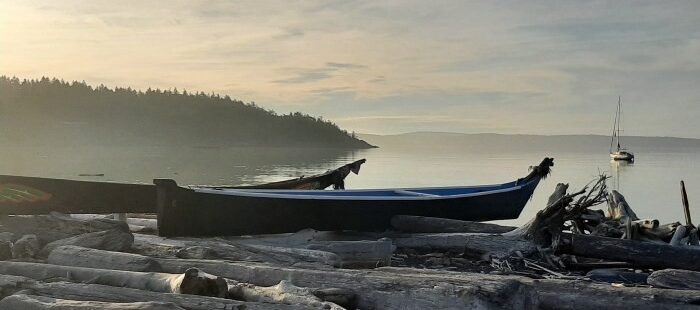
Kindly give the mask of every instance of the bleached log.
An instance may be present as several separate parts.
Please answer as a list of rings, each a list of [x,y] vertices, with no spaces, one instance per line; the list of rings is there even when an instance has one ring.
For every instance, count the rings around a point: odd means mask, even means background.
[[[262,245],[280,247],[288,247],[306,249],[320,250],[333,253],[339,257],[342,267],[372,267],[388,265],[390,261],[390,257],[394,250],[389,239],[383,237],[392,235],[390,234],[343,232],[335,232],[319,231],[308,229],[296,233],[234,237],[229,237],[225,239],[233,244]]]
[[[5,275],[0,275],[0,292],[16,292],[24,289],[32,294],[54,298],[84,301],[97,301],[119,303],[144,302],[153,301],[172,303],[189,310],[232,310],[236,309],[259,310],[293,310],[310,309],[306,306],[244,302],[221,298],[173,293],[160,293],[149,291],[129,288],[95,284],[87,284],[67,282],[55,282],[43,283],[25,277]]]
[[[357,307],[363,309],[499,309],[507,308],[518,309],[588,309],[592,306],[602,309],[623,309],[628,305],[638,305],[642,308],[667,309],[690,309],[690,304],[700,299],[700,292],[665,290],[646,288],[616,288],[606,285],[575,281],[534,280],[515,276],[499,276],[484,274],[448,272],[421,269],[384,267],[370,270],[349,270],[337,269],[323,270],[282,267],[248,262],[244,263],[198,260],[158,259],[164,270],[175,272],[192,266],[223,277],[260,286],[273,286],[284,280],[301,287],[335,287],[355,292],[357,299]],[[109,268],[123,268],[117,264],[111,264]],[[611,303],[606,307],[601,307],[607,302]],[[651,300],[647,296],[657,296]],[[125,253],[114,253],[119,256]]]
[[[700,290],[700,272],[676,269],[666,269],[653,272],[647,279],[647,283],[656,287],[687,290]]]
[[[30,234],[23,236],[13,244],[12,249],[12,258],[17,259],[30,259],[35,257],[39,254],[40,250],[40,243],[36,235]]]
[[[343,241],[321,242],[312,242],[304,247],[311,250],[316,250],[333,253],[339,257],[341,262],[340,267],[346,268],[369,267],[373,267],[386,266],[390,265],[393,252],[396,248],[391,239],[385,238],[375,241]]]
[[[34,234],[44,243],[48,243],[57,240],[62,239],[81,234],[118,228],[126,228],[126,224],[112,219],[104,219],[84,220],[73,218],[67,215],[58,213],[52,213],[48,215],[18,216],[0,216],[0,231],[7,232],[12,232],[16,236],[20,236],[28,234]]]
[[[508,238],[501,235],[489,234],[451,233],[444,234],[414,234],[400,235],[393,238],[394,244],[400,249],[413,249],[427,251],[447,251],[463,253],[473,257],[481,257],[486,260],[490,257],[506,257],[519,251],[525,255],[537,252],[536,245],[529,242],[515,238]]]
[[[608,197],[608,217],[612,219],[624,221],[628,217],[631,221],[635,221],[639,220],[639,218],[626,201],[624,196],[617,191],[612,189]]]
[[[518,283],[505,281],[500,277],[477,274],[457,281],[447,281],[438,277],[427,279],[411,275],[414,269],[407,269],[405,274],[400,275],[374,270],[320,269],[306,269],[276,266],[251,262],[224,262],[217,260],[178,259],[168,259],[158,258],[158,262],[164,272],[178,273],[191,267],[197,268],[209,273],[237,281],[258,286],[273,286],[285,280],[297,286],[312,288],[337,288],[355,292],[359,309],[479,309],[495,307],[528,308],[537,303],[529,289]],[[104,268],[120,269],[128,267],[114,259],[94,261],[90,264],[104,263]],[[125,254],[117,252],[107,252],[105,256],[113,257]],[[83,260],[72,260],[64,263],[71,264],[80,264]],[[97,250],[89,250],[96,252],[106,252]]]
[[[157,219],[153,218],[140,218],[134,216],[144,216],[137,214],[124,214],[126,223],[129,225],[130,231],[135,232],[152,232],[157,230]],[[112,219],[119,220],[112,215],[98,214],[71,214],[70,217],[86,221],[91,220]]]
[[[73,282],[91,283],[116,286],[120,286],[157,292],[190,294],[208,296],[222,297],[226,295],[227,287],[225,280],[211,275],[194,268],[187,268],[180,274],[156,273],[150,273],[116,270],[42,264],[18,262],[0,262],[0,274],[21,276],[39,280],[46,280],[54,278],[66,278]],[[113,262],[113,266],[104,266],[111,269],[118,262]]]
[[[391,226],[402,232],[411,233],[503,233],[514,230],[516,227],[498,225],[496,224],[440,218],[406,215],[396,215],[391,220]]]
[[[291,305],[303,305],[315,308],[319,308],[333,310],[343,310],[346,309],[332,302],[324,301],[314,295],[312,289],[298,287],[286,281],[282,281],[275,286],[265,287],[256,286],[251,284],[243,283],[231,280],[229,283],[229,297],[234,299],[253,302],[279,303]]]
[[[186,310],[172,303],[154,302],[112,303],[108,302],[88,301],[78,301],[22,294],[16,294],[0,300],[0,309],[7,310]]]
[[[112,251],[125,251],[129,250],[134,241],[134,236],[129,231],[125,231],[123,227],[118,227],[120,228],[103,231],[87,233],[67,238],[54,241],[46,245],[41,251],[41,255],[45,257],[55,248],[59,246],[70,245]]]
[[[96,268],[111,266],[124,266],[124,269],[132,270],[137,269],[154,272],[162,270],[156,259],[135,254],[111,252],[70,246],[63,246],[54,249],[48,259],[49,264],[68,266],[76,266]],[[260,287],[242,283],[234,282],[228,284],[228,294],[237,300],[248,301],[273,302],[291,304],[302,304],[315,307],[321,307],[331,309],[340,309],[337,305],[324,301],[313,295],[309,289],[297,288],[288,283],[283,283],[269,287]]]
[[[206,239],[194,238],[188,238],[166,239],[162,237],[137,234],[135,248],[138,253],[167,257],[174,255],[181,258],[214,259],[225,259],[243,261],[265,262],[282,265],[293,265],[301,263],[308,263],[329,266],[340,266],[340,260],[334,253],[316,250],[278,247],[273,246],[238,244],[217,238]]]
[[[110,252],[98,251],[92,251],[88,248],[73,246],[59,246],[52,250],[49,255],[47,261],[49,264],[68,266],[73,265],[90,268],[104,268],[112,263],[121,266],[125,266],[121,270],[145,272],[160,272],[161,268],[156,259],[149,257],[135,254],[125,253],[121,253],[118,255],[110,255]]]

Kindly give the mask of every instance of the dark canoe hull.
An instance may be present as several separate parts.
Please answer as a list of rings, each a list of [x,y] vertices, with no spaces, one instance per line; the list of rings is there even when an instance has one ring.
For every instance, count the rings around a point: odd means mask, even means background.
[[[319,199],[287,199],[264,197],[249,197],[196,191],[192,189],[179,187],[172,180],[157,180],[159,203],[158,218],[159,234],[163,236],[203,236],[226,235],[260,234],[294,232],[302,229],[380,231],[390,228],[390,218],[397,214],[437,217],[464,220],[481,221],[517,218],[534,191],[540,179],[536,178],[515,189],[482,195],[450,199],[412,200],[359,200]]]
[[[16,214],[20,215],[45,214],[50,212],[99,214],[100,213],[156,213],[156,187],[152,184],[135,184],[73,180],[22,176],[0,175],[0,214]],[[329,186],[343,181],[349,171],[357,172],[366,160],[362,159],[321,174],[277,182],[246,186],[210,186],[210,188],[292,189],[323,189]]]
[[[0,214],[18,214],[22,215],[39,214],[47,214],[53,211],[65,213],[152,213],[156,211],[156,188],[150,184],[133,184],[86,181],[31,177],[0,175]]]

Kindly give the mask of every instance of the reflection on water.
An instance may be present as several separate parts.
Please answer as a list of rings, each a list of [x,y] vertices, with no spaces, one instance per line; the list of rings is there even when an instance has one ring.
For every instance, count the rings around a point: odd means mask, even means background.
[[[683,217],[678,185],[681,178],[685,180],[693,216],[700,219],[700,205],[694,204],[700,192],[700,149],[649,149],[637,153],[637,162],[631,165],[624,162],[611,162],[606,151],[571,151],[564,147],[552,147],[547,151],[530,150],[519,152],[508,150],[490,152],[422,147],[418,144],[414,147],[393,148],[389,147],[354,151],[327,149],[238,148],[164,148],[160,147],[140,148],[70,148],[6,147],[0,148],[0,174],[10,174],[78,179],[151,183],[152,178],[173,178],[181,184],[253,184],[274,181],[322,172],[361,158],[368,158],[359,175],[351,174],[346,180],[346,188],[376,188],[490,184],[512,181],[527,174],[529,166],[537,164],[545,157],[555,157],[552,175],[541,183],[519,219],[503,222],[510,224],[520,224],[535,215],[542,207],[557,183],[569,183],[572,191],[580,189],[603,172],[610,176],[609,187],[620,191],[641,218],[657,218],[663,222],[680,221]],[[95,174],[104,173],[105,177],[80,177],[79,174]]]
[[[619,192],[624,193],[624,190],[621,185],[624,184],[624,180],[622,180],[627,170],[631,168],[635,162],[610,160],[611,173],[610,177],[612,177],[608,183],[608,188],[616,190]]]
[[[223,184],[236,185],[261,183],[312,174],[329,169],[341,158],[353,158],[352,151],[332,149],[262,148],[253,147],[221,148],[194,148],[190,147],[176,148],[169,147],[131,148],[56,148],[21,147],[0,149],[0,173],[8,174],[90,180],[149,183],[155,178],[171,178],[182,184]],[[81,177],[80,174],[104,174],[104,177]]]

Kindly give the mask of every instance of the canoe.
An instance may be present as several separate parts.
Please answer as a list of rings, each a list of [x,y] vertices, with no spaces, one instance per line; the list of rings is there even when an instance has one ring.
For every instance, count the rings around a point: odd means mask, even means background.
[[[344,189],[344,180],[350,172],[358,175],[362,164],[366,163],[366,159],[361,159],[332,170],[330,170],[324,173],[314,175],[307,177],[303,176],[298,178],[275,182],[255,185],[243,186],[205,186],[210,188],[227,189],[233,188],[236,189],[295,189],[318,190],[327,188],[332,185],[334,189]]]
[[[156,187],[152,184],[139,184],[89,181],[6,175],[0,175],[0,214],[16,214],[20,215],[39,214],[48,214],[49,212],[98,214],[103,213],[156,213]],[[311,176],[292,179],[278,182],[244,186],[239,187],[246,189],[256,188],[263,189],[323,189],[332,185],[339,188],[344,187],[344,178],[351,172],[357,174],[365,158],[327,172]],[[239,188],[235,186],[198,186],[202,188],[220,188],[224,189]]]
[[[179,186],[172,179],[156,179],[158,214],[158,228],[160,236],[203,236],[260,234],[294,232],[302,229],[380,231],[389,229],[392,216],[402,214],[479,221],[517,218],[541,180],[549,174],[554,159],[545,158],[539,165],[535,166],[527,176],[508,183],[476,186],[331,191],[307,190],[227,189],[188,187]]]

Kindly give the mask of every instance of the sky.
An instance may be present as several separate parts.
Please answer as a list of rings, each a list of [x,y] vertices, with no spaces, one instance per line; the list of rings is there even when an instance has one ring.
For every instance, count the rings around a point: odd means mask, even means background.
[[[172,88],[221,93],[283,113],[297,110],[333,121],[346,130],[363,133],[392,134],[418,131],[438,131],[472,133],[571,134],[610,134],[619,95],[623,104],[623,127],[626,135],[700,137],[700,1],[366,1],[140,1],[26,1],[0,0],[0,74],[28,78],[46,76],[97,84],[138,88]]]

